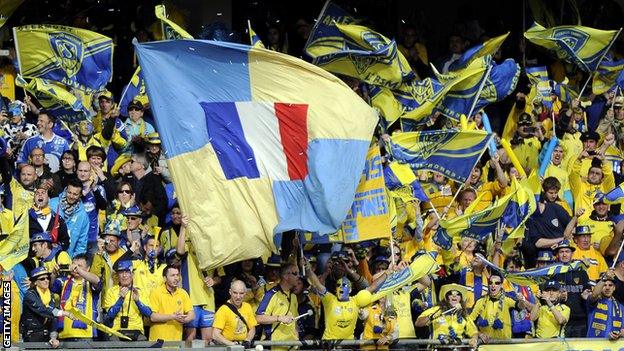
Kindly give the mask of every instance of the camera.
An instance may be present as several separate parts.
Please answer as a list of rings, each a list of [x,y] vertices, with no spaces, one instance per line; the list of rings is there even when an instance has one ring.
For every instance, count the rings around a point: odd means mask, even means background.
[[[534,133],[538,130],[536,129],[538,128],[534,127],[530,126],[532,127],[527,127],[525,128],[525,132],[530,133]]]
[[[127,329],[129,324],[129,316],[121,316],[120,319],[120,328],[125,329]]]
[[[596,151],[592,150],[593,151],[587,151],[588,155],[591,156],[595,156],[597,154]]]

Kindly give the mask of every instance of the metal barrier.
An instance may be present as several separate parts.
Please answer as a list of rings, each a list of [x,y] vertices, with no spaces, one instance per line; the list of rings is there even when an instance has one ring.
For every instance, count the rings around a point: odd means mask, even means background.
[[[182,350],[205,351],[245,351],[242,345],[230,346],[223,346],[215,345],[205,346],[201,340],[195,340],[191,346],[182,341],[169,342],[137,341],[133,342],[119,341],[85,341],[62,342],[58,350],[87,351],[92,351],[96,349],[116,350],[123,349],[134,351],[151,350],[155,348],[166,348]],[[280,347],[304,348],[308,350],[326,350],[355,348],[363,346],[375,346],[375,340],[303,340],[301,341],[256,341],[253,348],[248,350],[261,350],[265,347],[275,346]],[[462,340],[461,344],[450,345],[442,344],[438,339],[400,339],[383,347],[387,350],[407,349],[411,350],[421,347],[435,346],[436,349],[470,349],[467,339]],[[48,343],[40,342],[19,342],[14,344],[12,348],[0,350],[31,350],[52,349]],[[552,342],[557,339],[491,339],[488,344],[511,344]],[[567,338],[566,341],[588,341],[597,339],[585,338]]]

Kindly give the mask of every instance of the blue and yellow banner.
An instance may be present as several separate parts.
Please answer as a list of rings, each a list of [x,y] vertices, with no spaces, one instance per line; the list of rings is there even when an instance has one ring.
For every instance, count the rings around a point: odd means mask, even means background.
[[[546,266],[546,267],[530,269],[524,271],[514,272],[512,273],[508,272],[489,261],[483,256],[479,254],[476,255],[491,269],[500,272],[509,282],[523,286],[539,285],[551,279],[555,275],[588,268],[582,261],[573,261],[569,264],[557,263]]]
[[[134,100],[140,101],[144,105],[149,103],[145,87],[145,83],[141,69],[139,65],[136,70],[127,86],[124,89],[120,103],[120,113],[124,116],[128,116],[128,112],[127,109],[129,104]]]
[[[110,335],[116,336],[123,340],[131,340],[129,337],[103,324],[97,322],[88,317],[83,313],[79,310],[72,306],[70,309],[66,310],[67,312],[71,313],[71,319],[80,321],[87,325],[91,326]]]
[[[624,183],[623,183],[611,190],[605,195],[605,202],[611,204],[615,204],[624,203]]]
[[[10,270],[17,264],[28,257],[28,255],[30,248],[29,223],[29,217],[26,213],[21,215],[7,237],[1,240],[0,241],[0,266],[6,271]]]
[[[413,170],[431,170],[442,174],[458,182],[462,183],[466,181],[475,165],[481,157],[493,135],[484,131],[477,130],[463,131],[451,129],[443,130],[397,133],[392,136],[390,142],[390,150],[393,157],[399,162],[409,164]]]
[[[213,41],[169,40],[135,45],[151,106],[160,135],[181,207],[190,219],[188,232],[194,246],[202,249],[197,251],[200,268],[205,269],[217,268],[241,260],[265,256],[276,249],[273,242],[273,234],[293,230],[307,231],[325,234],[338,231],[352,206],[378,118],[376,112],[361,99],[349,86],[327,71],[292,56],[239,44]]]
[[[412,196],[422,202],[429,201],[429,198],[422,188],[413,170],[406,164],[402,164],[395,161],[388,163],[384,168],[384,179],[387,187],[390,191],[406,187],[410,188]]]
[[[595,73],[594,73],[592,81],[592,90],[593,94],[598,95],[602,94],[608,91],[614,87],[617,83],[618,76],[620,76],[624,71],[624,59],[617,61],[602,61]]]
[[[34,78],[27,82],[22,76],[18,75],[15,81],[16,85],[23,88],[34,96],[49,114],[56,118],[68,123],[72,123],[91,118],[91,113],[82,103],[80,99],[67,90],[67,87],[56,82],[38,78]]]
[[[560,101],[569,103],[573,100],[579,97],[579,93],[578,89],[568,84],[568,80],[566,77],[563,82],[559,83],[555,81],[551,81],[552,87],[552,92],[557,96]]]
[[[157,18],[161,21],[162,27],[163,36],[165,40],[172,39],[193,39],[193,36],[191,35],[185,30],[174,22],[167,18],[166,9],[164,5],[156,5],[155,8],[155,14]]]
[[[589,72],[596,70],[600,62],[619,33],[619,30],[602,30],[581,26],[574,26],[568,25],[549,28],[545,28],[538,23],[534,22],[531,28],[524,33],[525,38],[535,44],[545,48],[555,54],[558,58],[575,64],[584,71]]]
[[[487,55],[494,55],[499,49],[502,44],[508,36],[509,32],[497,37],[490,39],[485,42],[472,47],[467,50],[461,55],[459,59],[455,61],[449,66],[448,71],[455,71],[463,69],[468,67],[474,60]]]
[[[248,26],[248,30],[250,39],[250,45],[253,47],[265,48],[265,47],[260,38],[252,28],[249,20],[247,22]]]
[[[442,100],[436,109],[446,116],[455,120],[459,120],[462,115],[473,114],[489,104],[500,101],[513,92],[517,84],[520,72],[520,66],[512,59],[508,59],[498,65],[492,61],[488,56],[479,60],[473,61],[477,67],[486,67],[491,64],[491,67],[480,76],[476,75],[471,79],[468,79],[454,86]],[[449,75],[439,75],[438,78],[444,82],[447,80]]]
[[[434,257],[429,254],[423,254],[416,257],[410,265],[402,270],[390,274],[373,295],[371,301],[375,301],[397,290],[406,285],[410,284],[427,275],[432,274],[438,271],[439,267]]]
[[[83,29],[57,25],[29,25],[13,28],[16,49],[21,75],[28,78],[40,78],[58,82],[69,87],[85,90],[90,92],[103,90],[106,84],[111,80],[112,74],[113,44],[112,39],[101,34]]]
[[[533,67],[526,67],[526,74],[528,78],[531,83],[537,90],[537,95],[535,95],[540,97],[542,102],[548,109],[552,109],[553,102],[551,97],[552,89],[546,66],[537,66]]]
[[[396,42],[366,27],[353,24],[336,24],[335,25],[341,35],[328,40],[321,38],[308,44],[305,49],[308,54],[313,58],[312,63],[333,73],[340,74],[356,78],[369,84],[396,89],[404,82],[415,78],[415,74],[411,69],[407,60],[399,50]]]
[[[348,243],[364,241],[382,238],[389,238],[391,234],[388,196],[384,179],[384,175],[379,148],[376,144],[370,148],[366,159],[366,163],[358,186],[355,195],[354,201],[340,230],[336,233],[342,242]]]
[[[324,6],[309,36],[305,46],[305,49],[309,56],[318,55],[323,55],[327,53],[329,49],[324,49],[327,47],[332,47],[336,49],[340,49],[344,41],[344,36],[341,31],[337,28],[336,24],[356,24],[357,20],[346,11],[328,0]],[[312,47],[313,53],[307,51],[309,47]],[[313,51],[318,49],[318,53]]]

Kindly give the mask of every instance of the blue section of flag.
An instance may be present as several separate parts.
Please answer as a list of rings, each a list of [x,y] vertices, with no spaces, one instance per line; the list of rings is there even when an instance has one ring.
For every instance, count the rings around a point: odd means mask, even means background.
[[[237,44],[209,41],[173,40],[164,42],[146,43],[139,45],[141,66],[148,83],[147,88],[158,129],[169,158],[202,148],[210,141],[205,123],[193,122],[192,116],[204,116],[205,112],[199,102],[252,101],[249,75],[248,46]],[[185,72],[201,72],[201,75],[180,75],[180,67],[183,67]],[[163,116],[176,116],[176,118],[158,118],[159,113]],[[176,87],[173,89],[158,89],[154,87]],[[179,139],[179,135],[185,135],[184,141]],[[159,104],[158,100],[169,102]]]
[[[605,196],[605,200],[610,203],[618,203],[623,201],[624,199],[624,182],[617,187],[608,192]]]
[[[233,179],[241,177],[252,178],[259,178],[260,176],[254,153],[251,147],[246,141],[238,113],[234,102],[217,102],[211,103],[201,102],[200,104],[205,112],[207,126],[209,133],[209,137],[223,171],[226,179]]]
[[[445,250],[450,250],[452,246],[452,242],[453,240],[448,234],[444,228],[440,227],[439,227],[432,239],[435,244],[441,248]]]
[[[422,202],[426,202],[430,200],[420,184],[418,180],[413,181],[411,184],[413,191],[413,196]]]

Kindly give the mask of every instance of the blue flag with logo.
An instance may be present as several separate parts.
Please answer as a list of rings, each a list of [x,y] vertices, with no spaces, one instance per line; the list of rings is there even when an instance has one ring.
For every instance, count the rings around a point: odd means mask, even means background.
[[[27,78],[40,78],[59,82],[70,87],[88,91],[98,91],[103,90],[106,84],[111,80],[112,74],[113,44],[112,39],[101,34],[83,29],[56,25],[29,25],[14,28],[15,45],[21,75]]]

